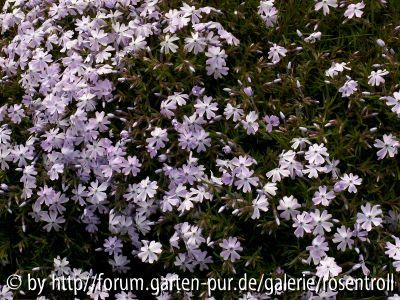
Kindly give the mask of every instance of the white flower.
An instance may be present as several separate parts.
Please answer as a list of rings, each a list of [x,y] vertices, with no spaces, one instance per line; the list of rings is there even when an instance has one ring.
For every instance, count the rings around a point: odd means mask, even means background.
[[[272,180],[272,183],[278,182],[282,180],[282,178],[288,177],[290,175],[290,171],[282,168],[276,168],[266,173],[266,175],[269,179],[270,178],[272,177],[271,182]]]
[[[375,205],[371,207],[371,203],[367,203],[365,206],[361,206],[362,213],[357,213],[357,223],[361,225],[361,228],[367,231],[371,231],[372,227],[372,223],[375,226],[379,226],[382,222],[382,218],[380,217],[382,214],[382,210],[381,210],[379,205]]]
[[[291,141],[292,145],[291,147],[296,150],[298,147],[301,150],[303,150],[306,145],[307,144],[311,144],[311,143],[307,138],[299,137],[297,138],[293,138]]]
[[[173,53],[175,53],[178,48],[179,47],[172,42],[176,41],[180,39],[175,35],[170,36],[168,33],[165,37],[164,41],[161,42],[161,51],[167,54],[171,51]]]
[[[61,259],[60,256],[57,256],[57,257],[53,259],[54,266],[54,270],[55,270],[58,276],[60,276],[64,274],[68,275],[71,269],[70,268],[68,265],[69,265],[69,261],[65,258]]]
[[[320,265],[317,267],[317,271],[316,275],[319,277],[325,279],[323,280],[328,280],[330,276],[331,277],[334,277],[341,273],[342,269],[342,268],[337,265],[334,258],[330,257],[326,257],[320,261]]]
[[[351,70],[351,68],[347,67],[347,65],[348,63],[341,62],[343,63],[332,63],[331,67],[327,70],[326,69],[325,75],[330,77],[333,78],[338,75],[338,74],[343,72],[346,68],[346,70]]]
[[[385,83],[385,79],[382,77],[389,74],[389,73],[386,69],[382,70],[378,69],[380,70],[374,71],[372,71],[370,75],[368,77],[369,79],[368,84],[372,86],[378,86],[384,83]]]
[[[140,249],[140,254],[139,252],[138,256],[142,261],[143,262],[147,262],[151,264],[155,261],[157,261],[159,257],[158,256],[162,251],[162,247],[161,243],[153,241],[150,242],[146,240],[142,240],[143,245]]]
[[[297,199],[292,196],[286,197],[288,196],[284,196],[279,202],[277,209],[282,211],[284,211],[280,213],[280,217],[289,220],[290,218],[294,219],[298,213],[300,212],[296,209],[301,207]]]
[[[400,115],[400,91],[398,92],[394,92],[393,97],[389,96],[385,97],[383,97],[380,99],[386,100],[386,105],[390,106],[394,106],[390,109],[394,112],[399,115]]]
[[[276,183],[268,182],[264,185],[264,187],[263,188],[265,192],[273,196],[277,195],[276,194],[276,190],[278,189],[276,185]]]
[[[253,135],[257,132],[259,128],[259,124],[257,123],[258,115],[259,114],[254,111],[251,111],[248,115],[247,113],[245,120],[241,120],[243,121],[241,122],[244,128],[245,128],[248,135],[252,134]]]
[[[312,44],[321,39],[322,33],[320,32],[315,32],[311,34],[306,38],[304,38],[304,40],[307,44],[308,43]]]
[[[268,58],[271,59],[272,63],[274,64],[278,63],[281,59],[281,57],[285,57],[287,52],[287,51],[285,48],[278,45],[274,43],[272,47],[270,49],[268,53]]]
[[[344,16],[348,18],[349,19],[353,18],[355,16],[360,19],[363,13],[362,9],[366,6],[365,5],[364,2],[363,1],[355,4],[350,4],[344,14]]]
[[[337,1],[338,0],[321,0],[321,1],[316,3],[315,6],[315,10],[317,11],[321,9],[322,7],[323,11],[324,16],[325,15],[329,14],[330,11],[329,6],[335,8],[338,6]]]
[[[329,153],[327,152],[327,148],[325,147],[323,143],[319,144],[315,144],[309,147],[308,151],[306,152],[305,153],[305,158],[310,164],[321,165],[325,162],[325,157],[329,157]]]
[[[251,217],[253,219],[259,219],[260,215],[260,210],[265,212],[268,211],[268,204],[269,206],[268,200],[265,195],[258,195],[257,198],[252,201],[253,211],[253,213]]]
[[[109,297],[109,293],[101,287],[99,286],[101,285],[97,285],[93,287],[95,288],[90,288],[88,292],[87,293],[91,299],[96,300],[104,300],[108,298]]]

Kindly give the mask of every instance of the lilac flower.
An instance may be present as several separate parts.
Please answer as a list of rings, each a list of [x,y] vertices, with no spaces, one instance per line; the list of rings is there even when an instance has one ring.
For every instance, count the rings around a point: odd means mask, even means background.
[[[235,122],[240,121],[244,114],[243,108],[242,110],[238,105],[237,107],[233,106],[229,103],[228,103],[224,110],[224,114],[227,120],[229,120],[232,116],[233,121]]]
[[[139,172],[142,165],[136,156],[128,156],[127,159],[125,166],[124,166],[122,171],[124,174],[125,175],[129,175],[130,173],[134,176],[136,176]]]
[[[2,125],[0,128],[0,144],[5,144],[3,145],[9,144],[10,140],[11,130],[7,128],[9,127],[6,125]]]
[[[203,100],[197,99],[196,103],[194,106],[196,109],[196,113],[201,117],[205,114],[207,119],[211,119],[215,118],[216,114],[214,112],[218,110],[217,104],[212,102],[213,98],[205,96],[204,95]]]
[[[19,124],[22,120],[22,119],[25,115],[21,104],[14,104],[14,105],[9,107],[7,111],[8,113],[8,115],[13,123]]]
[[[250,192],[252,188],[251,186],[258,186],[259,178],[257,177],[251,177],[255,171],[249,170],[246,167],[241,173],[237,175],[238,178],[239,179],[234,182],[235,186],[239,189],[243,189],[243,192]]]
[[[386,157],[386,156],[393,157],[397,154],[398,149],[400,146],[400,144],[396,137],[395,137],[391,134],[388,135],[384,134],[383,136],[383,140],[376,139],[375,142],[374,147],[381,149],[377,152],[378,160],[380,160]]]
[[[286,169],[282,168],[276,168],[266,173],[266,176],[269,178],[273,177],[272,178],[272,183],[278,182],[282,180],[284,178],[289,176],[290,175],[290,171]]]
[[[386,242],[386,244],[385,248],[387,249],[385,252],[385,254],[389,256],[391,258],[396,260],[400,260],[400,239],[396,237],[394,237],[395,241],[395,245],[390,242]]]
[[[207,65],[206,69],[207,71],[208,76],[209,75],[213,74],[215,79],[223,77],[221,76],[223,75],[227,75],[228,67],[226,67],[226,61],[227,55],[225,54],[225,50],[224,50],[219,47],[210,46],[205,54],[208,58],[206,61]]]
[[[60,256],[57,256],[57,257],[53,259],[54,269],[56,273],[58,276],[67,275],[70,273],[71,269],[69,266],[69,261],[65,257],[61,259]]]
[[[318,236],[312,240],[312,245],[305,248],[310,253],[310,257],[315,265],[319,264],[322,258],[326,256],[326,253],[329,249],[328,244],[325,240],[325,238],[321,236]]]
[[[130,267],[126,265],[130,263],[130,260],[125,256],[117,254],[114,254],[114,255],[113,259],[109,259],[109,262],[112,267],[112,270],[115,272],[122,273],[126,273],[130,268]]]
[[[8,300],[12,300],[13,298],[13,294],[9,287],[6,285],[1,286],[0,284],[0,299]]]
[[[272,132],[273,127],[275,127],[279,126],[280,122],[278,117],[273,115],[269,116],[266,115],[263,119],[267,125],[267,130],[268,132]]]
[[[197,86],[193,86],[192,90],[192,94],[197,97],[198,97],[202,96],[205,90],[205,88],[195,85]]]
[[[267,27],[273,27],[274,25],[277,21],[278,15],[278,11],[273,5],[274,1],[268,0],[261,0],[258,9],[258,13],[261,17],[265,23]]]
[[[341,190],[348,189],[349,192],[352,193],[356,193],[357,191],[356,185],[361,185],[362,181],[362,179],[357,175],[353,175],[353,173],[349,173],[351,174],[345,174],[341,177],[341,181],[335,184],[335,189],[338,184],[342,185],[343,186],[339,189]]]
[[[295,218],[292,220],[294,221],[293,226],[296,229],[294,233],[295,234],[297,238],[302,237],[303,237],[305,232],[310,234],[314,227],[312,223],[313,223],[313,219],[311,215],[310,214],[306,212],[302,212],[301,214],[297,214]]]
[[[350,78],[349,76],[348,79],[340,89],[339,87],[339,92],[342,93],[342,97],[348,97],[352,95],[353,93],[357,91],[358,83]]]
[[[104,300],[108,298],[109,296],[109,294],[102,285],[97,285],[93,288],[89,289],[87,293],[87,294],[91,299],[96,300]]]
[[[228,239],[224,239],[219,245],[222,249],[224,249],[220,254],[223,258],[225,260],[231,260],[229,261],[234,262],[239,259],[240,259],[240,255],[237,253],[239,252],[243,250],[243,249],[240,244],[236,237],[229,237]]]
[[[312,217],[313,221],[314,228],[313,233],[315,235],[321,235],[321,236],[325,234],[325,232],[330,232],[333,225],[333,224],[329,221],[332,217],[331,213],[330,215],[326,209],[322,213],[317,209],[316,208],[315,212],[311,212],[310,215]]]
[[[302,170],[302,171],[304,174],[308,174],[308,178],[318,178],[319,176],[318,172],[321,173],[326,173],[326,167],[314,164],[309,164],[311,165],[306,165],[306,169]]]
[[[99,203],[105,200],[107,196],[105,192],[107,190],[108,186],[106,182],[104,182],[99,185],[99,183],[96,179],[96,181],[91,183],[88,191],[87,196],[92,198],[91,199],[92,203]]]
[[[152,137],[146,139],[147,144],[147,148],[150,153],[151,157],[155,156],[158,150],[165,147],[165,143],[169,141],[166,129],[162,129],[158,127],[157,127],[152,130],[151,135]]]
[[[382,222],[382,218],[380,217],[382,214],[382,210],[381,210],[379,205],[375,205],[371,207],[371,203],[367,203],[365,206],[361,206],[362,213],[357,213],[357,223],[361,225],[361,228],[366,230],[367,231],[371,231],[372,229],[372,225],[376,226],[380,226]]]
[[[116,237],[113,236],[108,238],[104,241],[103,248],[104,246],[104,251],[108,253],[109,255],[113,255],[120,254],[122,251],[122,245],[123,247],[121,240],[120,240]]]
[[[330,202],[335,198],[335,195],[333,191],[331,191],[327,192],[327,187],[325,186],[320,186],[318,191],[315,192],[313,197],[312,200],[315,205],[319,205],[320,204],[324,206],[329,206]]]
[[[185,39],[185,44],[184,49],[188,51],[189,52],[194,52],[192,53],[197,54],[203,52],[204,52],[205,49],[207,45],[206,41],[204,37],[199,36],[199,32],[192,32],[191,35],[193,36],[186,38]]]
[[[131,292],[126,292],[122,291],[119,293],[115,294],[115,300],[137,300],[137,297]]]
[[[337,249],[342,251],[343,253],[346,249],[347,246],[350,249],[352,249],[354,242],[352,238],[353,234],[353,231],[343,225],[339,228],[337,228],[337,232],[334,234],[334,238],[331,240],[335,243],[338,243]]]

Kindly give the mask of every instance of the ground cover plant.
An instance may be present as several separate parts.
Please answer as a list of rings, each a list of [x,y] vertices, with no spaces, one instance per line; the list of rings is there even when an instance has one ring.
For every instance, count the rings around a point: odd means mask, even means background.
[[[308,277],[318,279],[384,278],[391,274],[397,283],[400,269],[400,166],[398,157],[400,126],[399,48],[400,44],[400,0],[213,1],[137,0],[1,0],[0,81],[0,299],[291,299],[400,299],[398,288],[379,291],[292,290],[268,295],[263,291],[216,289],[212,294],[204,287],[190,291],[109,290],[100,285],[74,295],[74,291],[54,291],[48,285],[41,295],[29,289],[26,280],[15,290],[7,279],[12,274],[42,278],[87,278],[103,272],[108,278],[163,278],[172,282],[177,276],[191,278],[257,278]]]

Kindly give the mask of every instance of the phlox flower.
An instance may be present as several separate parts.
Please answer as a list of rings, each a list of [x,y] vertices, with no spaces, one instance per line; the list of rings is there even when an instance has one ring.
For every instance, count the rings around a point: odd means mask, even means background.
[[[307,233],[311,233],[314,227],[313,223],[313,219],[311,215],[305,211],[300,214],[297,214],[295,218],[292,220],[294,221],[293,226],[296,229],[294,233],[296,237],[303,237],[305,232]]]
[[[142,261],[143,262],[147,262],[151,264],[155,261],[157,261],[162,251],[162,246],[159,242],[144,240],[142,241],[143,245],[140,249],[140,253],[139,251],[138,256]]]
[[[343,253],[346,249],[347,248],[352,249],[354,242],[353,238],[352,240],[353,235],[353,231],[343,225],[339,228],[337,228],[337,232],[335,233],[333,239],[331,240],[335,243],[338,243],[337,248],[337,249],[342,251]]]
[[[336,8],[338,6],[337,1],[338,0],[321,0],[315,4],[315,10],[317,11],[321,9],[322,8],[324,16],[328,14],[329,14],[330,10],[329,6],[330,7]]]
[[[323,280],[327,280],[331,277],[334,277],[340,274],[342,270],[342,268],[336,264],[335,259],[327,256],[328,257],[326,257],[320,261],[320,265],[318,266],[317,267],[317,271],[316,275],[319,277],[325,279]]]
[[[274,43],[269,50],[268,54],[268,58],[272,61],[273,64],[277,64],[281,59],[281,57],[285,57],[287,52],[287,51],[285,48]]]
[[[350,4],[347,8],[344,14],[344,16],[348,18],[349,19],[353,18],[354,16],[360,19],[363,13],[362,9],[366,6],[365,5],[364,2],[363,1],[355,4]]]
[[[350,78],[348,78],[348,79],[340,89],[339,87],[339,92],[342,93],[342,97],[348,97],[355,93],[357,91],[358,83]]]
[[[361,228],[366,230],[367,231],[371,231],[372,229],[372,225],[376,226],[380,226],[383,220],[381,219],[382,211],[379,205],[375,205],[373,206],[369,203],[366,204],[361,206],[362,213],[357,213],[357,223],[361,225]]]
[[[369,81],[368,82],[369,85],[374,86],[380,86],[380,85],[385,83],[385,79],[382,77],[388,75],[389,73],[386,69],[382,70],[378,69],[380,70],[375,71],[371,71],[371,73],[368,77]]]
[[[161,51],[166,54],[170,53],[170,52],[174,53],[177,51],[178,47],[174,42],[179,40],[179,38],[175,35],[173,35],[167,34],[162,42],[160,43],[161,47]]]
[[[379,149],[381,149],[377,152],[378,160],[380,160],[386,157],[386,156],[390,157],[394,157],[397,153],[400,146],[400,144],[395,137],[391,134],[388,135],[384,134],[382,140],[378,139],[375,140],[374,148],[375,147]]]
[[[237,253],[243,250],[240,243],[237,239],[236,237],[229,237],[228,239],[224,239],[219,245],[223,250],[220,254],[223,259],[226,260],[231,260],[229,261],[234,262],[239,259],[240,259],[240,255]]]

